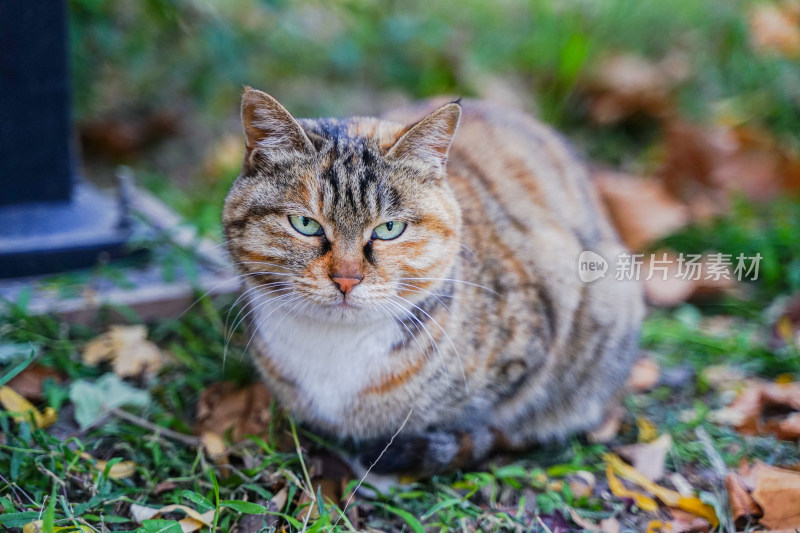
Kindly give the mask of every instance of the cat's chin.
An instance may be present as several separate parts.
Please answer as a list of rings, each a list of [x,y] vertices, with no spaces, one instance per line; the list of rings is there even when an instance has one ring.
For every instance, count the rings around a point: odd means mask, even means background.
[[[303,313],[310,318],[332,322],[351,323],[361,323],[380,319],[373,306],[362,303],[342,301],[325,304],[317,304],[308,307]]]

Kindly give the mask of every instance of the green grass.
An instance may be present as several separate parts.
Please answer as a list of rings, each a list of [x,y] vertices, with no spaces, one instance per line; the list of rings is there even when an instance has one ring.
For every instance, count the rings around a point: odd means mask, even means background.
[[[104,2],[97,0],[70,0],[76,114],[80,120],[125,111],[178,109],[192,127],[217,138],[232,130],[242,84],[269,90],[301,117],[375,111],[370,97],[397,90],[414,99],[444,92],[469,96],[479,94],[482,79],[511,73],[522,81],[530,106],[577,141],[593,160],[641,169],[659,141],[659,122],[651,118],[608,127],[588,123],[585,90],[595,64],[612,53],[626,52],[657,60],[677,50],[688,54],[692,72],[674,95],[682,118],[707,122],[722,101],[750,124],[765,127],[789,146],[798,146],[800,68],[790,59],[755,53],[748,40],[747,11],[755,4],[739,0],[723,4],[688,0],[612,0],[605,2],[407,2],[242,0],[220,3],[189,1]],[[625,531],[642,531],[651,515],[634,512],[619,498],[574,497],[567,483],[553,484],[579,470],[591,471],[603,484],[603,454],[613,446],[637,441],[636,418],[645,417],[676,440],[667,464],[712,496],[719,487],[702,480],[710,468],[708,453],[698,440],[698,431],[708,433],[716,451],[731,468],[744,458],[791,465],[800,459],[796,444],[765,437],[747,437],[709,422],[708,414],[724,400],[703,381],[702,370],[713,363],[738,366],[748,375],[800,377],[798,350],[768,345],[772,323],[768,308],[800,288],[800,210],[797,198],[783,198],[762,206],[740,201],[720,219],[683,230],[662,243],[682,252],[762,253],[761,276],[740,295],[703,306],[688,305],[652,313],[643,326],[642,347],[655,353],[674,384],[625,397],[626,416],[619,436],[607,446],[577,438],[517,456],[498,456],[473,471],[439,476],[370,499],[354,496],[347,511],[356,510],[366,526],[381,530],[446,531],[475,527],[485,530],[546,530],[574,510],[596,521],[609,516],[619,516]],[[213,509],[216,530],[228,531],[244,520],[313,531],[349,530],[342,502],[322,502],[323,495],[308,485],[306,471],[325,457],[325,444],[303,428],[296,428],[275,411],[270,439],[251,438],[234,450],[229,478],[195,446],[113,415],[84,430],[73,424],[70,391],[78,379],[95,385],[111,369],[84,365],[79,353],[102,328],[67,327],[53,318],[28,316],[25,297],[0,305],[0,377],[34,362],[58,370],[64,382],[45,381],[43,404],[61,412],[57,429],[37,430],[0,410],[0,525],[14,529],[39,518],[46,532],[60,526],[88,525],[97,530],[134,530],[129,505],[185,504],[201,512]],[[203,300],[185,315],[150,325],[150,338],[175,357],[152,381],[126,380],[127,385],[150,396],[148,407],[127,409],[144,421],[191,436],[198,397],[211,383],[226,380],[243,386],[257,375],[242,350],[248,339],[239,327],[223,364],[229,308]],[[140,180],[206,234],[219,238],[222,200],[238,169],[233,164],[209,173],[202,169],[202,149],[172,155],[191,168],[191,182],[169,179],[162,161],[148,151],[131,163]],[[62,296],[76,295],[86,281],[99,278],[125,287],[125,273],[113,266],[51,278],[47,285]],[[157,254],[165,279],[194,269],[191,253],[167,251],[162,243],[142,241]],[[136,462],[136,475],[115,480],[80,457],[82,451],[104,460],[113,457]],[[142,525],[141,531],[175,531],[178,513]],[[316,497],[314,517],[304,524],[312,497],[300,498],[305,490]],[[707,327],[722,316],[732,321],[724,328]]]
[[[749,293],[754,300],[739,300],[706,308],[685,305],[671,311],[653,312],[644,324],[642,346],[656,353],[665,371],[689,372],[679,383],[626,397],[626,418],[621,433],[610,445],[590,444],[578,438],[521,455],[496,457],[477,470],[435,477],[369,500],[357,495],[350,504],[372,528],[387,530],[452,530],[468,524],[486,529],[532,527],[536,514],[553,521],[575,509],[596,520],[615,515],[635,531],[648,516],[629,512],[621,502],[605,501],[597,493],[587,498],[574,498],[567,484],[553,485],[579,469],[592,472],[602,481],[604,465],[601,455],[614,445],[636,441],[635,419],[644,416],[676,440],[667,465],[677,471],[709,469],[709,460],[696,435],[700,426],[710,435],[715,448],[731,468],[743,458],[787,465],[800,459],[796,445],[766,437],[746,437],[708,422],[707,414],[723,402],[702,379],[702,369],[713,363],[737,366],[752,376],[800,375],[800,359],[795,348],[768,348],[769,317],[753,310],[770,302],[764,299],[790,287],[785,284],[773,289],[766,277]],[[28,423],[15,423],[6,412],[0,412],[0,505],[4,506],[0,523],[16,527],[52,510],[55,525],[88,524],[96,528],[133,529],[129,507],[133,503],[157,507],[178,502],[203,512],[214,508],[218,530],[228,531],[250,511],[258,521],[270,516],[291,529],[300,530],[310,502],[299,497],[308,484],[305,468],[324,452],[324,443],[301,428],[299,434],[283,418],[274,418],[274,440],[252,439],[237,447],[232,459],[235,475],[222,479],[220,467],[211,464],[197,448],[114,416],[90,428],[68,427],[57,432],[33,429]],[[151,381],[131,381],[130,386],[147,391],[153,401],[144,409],[133,409],[133,414],[165,428],[190,435],[198,396],[210,383],[226,380],[245,385],[255,374],[241,350],[246,341],[243,331],[236,332],[224,366],[220,363],[225,349],[227,308],[204,300],[184,316],[152,325],[150,339],[174,355],[174,362]],[[61,410],[63,420],[70,419],[70,384],[79,379],[95,382],[110,369],[84,365],[79,357],[83,344],[100,331],[79,327],[66,328],[50,317],[29,317],[20,305],[8,304],[3,311],[0,345],[9,356],[2,363],[5,370],[29,363],[32,348],[39,364],[57,369],[68,378],[63,384],[45,382],[45,405]],[[757,247],[767,235],[776,249],[783,249],[778,225],[768,230],[778,218],[758,218],[754,209],[749,217],[737,211],[717,224],[727,227],[725,234],[695,229],[680,237],[687,247],[703,245],[703,235],[711,235],[704,246],[723,247],[729,234],[739,246]],[[314,506],[319,506],[305,527],[313,531],[348,530],[342,502],[324,502],[320,492]],[[113,480],[79,457],[85,451],[103,460],[111,457],[135,461],[138,470],[131,479]],[[263,516],[263,508],[285,487],[285,504]],[[708,321],[726,315],[733,321],[727,328],[709,329]],[[788,265],[799,256],[791,245],[783,258],[782,265]],[[780,213],[784,206],[780,201],[766,210]],[[291,443],[296,437],[301,445],[300,455]],[[165,527],[166,522],[153,523],[146,528]],[[225,502],[244,500],[258,506]],[[752,230],[759,219],[765,226]],[[713,490],[710,484],[695,488]]]

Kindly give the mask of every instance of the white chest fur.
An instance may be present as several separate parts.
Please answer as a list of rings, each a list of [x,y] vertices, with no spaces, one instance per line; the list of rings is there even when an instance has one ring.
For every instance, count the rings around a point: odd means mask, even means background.
[[[344,410],[357,398],[358,394],[390,369],[391,361],[389,355],[391,347],[399,335],[397,328],[390,320],[384,319],[364,324],[334,322],[315,320],[305,316],[288,316],[281,318],[282,313],[275,313],[269,316],[270,310],[266,309],[256,321],[259,325],[258,333],[267,345],[271,362],[287,377],[299,385],[314,413],[321,418],[333,423],[341,419]]]

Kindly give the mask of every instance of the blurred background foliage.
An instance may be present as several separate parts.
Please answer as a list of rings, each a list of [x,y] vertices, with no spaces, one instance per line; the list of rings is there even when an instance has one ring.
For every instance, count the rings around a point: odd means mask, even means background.
[[[663,208],[666,218],[680,219],[628,244],[637,250],[689,225],[667,243],[678,249],[776,249],[765,265],[771,292],[800,288],[800,265],[793,235],[800,233],[794,190],[800,187],[800,2],[793,0],[775,2],[671,0],[462,1],[272,0],[148,0],[134,1],[70,0],[74,99],[87,176],[106,181],[120,162],[134,167],[137,178],[210,236],[221,238],[220,215],[223,198],[239,169],[243,147],[237,110],[242,87],[248,84],[273,94],[297,116],[341,116],[378,113],[416,99],[443,94],[491,99],[523,109],[562,130],[600,170],[652,178],[646,189],[633,188],[623,204],[645,204],[643,215],[609,204],[616,221],[649,218]],[[611,180],[611,197],[626,189],[628,181]],[[769,203],[777,197],[789,195],[780,206]]]

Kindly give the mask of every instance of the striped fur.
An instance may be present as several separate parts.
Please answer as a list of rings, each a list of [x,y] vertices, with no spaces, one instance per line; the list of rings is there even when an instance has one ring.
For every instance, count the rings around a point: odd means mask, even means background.
[[[428,104],[384,118],[296,120],[269,95],[247,88],[242,112],[248,146],[243,170],[225,202],[224,221],[229,250],[245,280],[248,319],[252,319],[255,362],[273,392],[294,415],[315,429],[361,444],[364,464],[371,464],[386,441],[409,416],[403,432],[375,469],[379,472],[410,470],[430,473],[469,464],[498,448],[518,449],[591,428],[599,422],[606,405],[624,381],[635,356],[643,307],[639,286],[606,278],[584,285],[577,276],[577,257],[585,249],[610,258],[624,249],[600,208],[583,164],[557,135],[525,114],[480,102]],[[304,236],[290,226],[290,215],[310,217],[322,225],[324,236]],[[373,228],[387,221],[406,221],[406,230],[395,240],[372,239]],[[344,295],[331,278],[345,272],[361,281]]]

